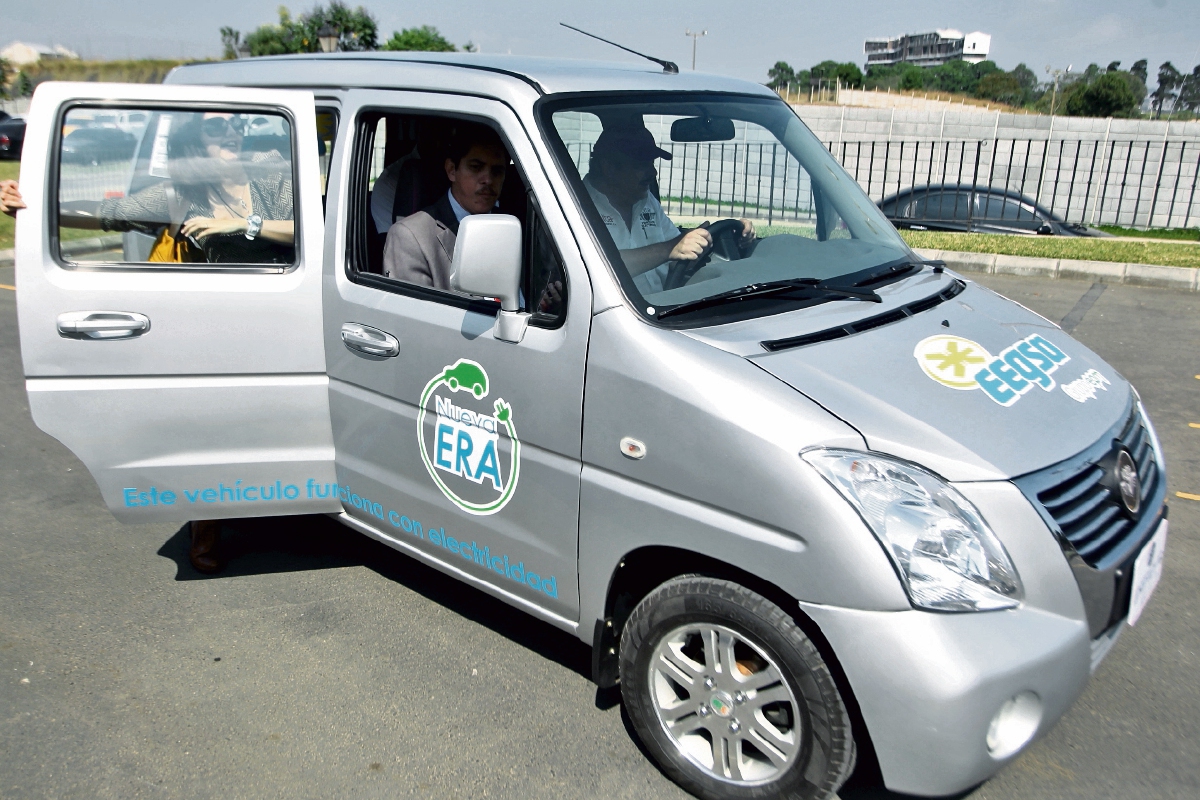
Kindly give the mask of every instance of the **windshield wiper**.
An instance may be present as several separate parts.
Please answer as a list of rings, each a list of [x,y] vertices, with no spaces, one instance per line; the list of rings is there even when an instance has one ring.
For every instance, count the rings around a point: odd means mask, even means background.
[[[802,292],[809,296],[798,299],[812,299],[817,296],[826,299],[853,299],[880,303],[883,299],[875,292],[821,285],[819,280],[806,278],[791,279],[752,284],[697,300],[683,303],[658,313],[655,318],[660,319],[679,314],[732,302],[758,297],[785,295],[792,292]]]
[[[885,267],[870,274],[853,284],[856,288],[882,282],[886,280],[891,280],[895,278],[921,268],[920,264],[906,262],[899,264],[892,264]]]

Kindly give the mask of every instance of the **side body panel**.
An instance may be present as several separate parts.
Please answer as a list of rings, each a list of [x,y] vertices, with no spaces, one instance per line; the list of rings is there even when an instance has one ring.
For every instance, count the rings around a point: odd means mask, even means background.
[[[851,607],[900,610],[910,607],[891,565],[876,540],[850,508],[798,455],[806,446],[823,445],[864,449],[862,439],[849,427],[746,360],[677,333],[651,328],[621,306],[595,316],[588,364],[580,534],[581,636],[590,635],[595,620],[602,619],[609,582],[624,554],[641,547],[663,544],[711,557],[769,580],[796,598]],[[645,457],[636,461],[623,455],[618,443],[626,435],[645,443]]]

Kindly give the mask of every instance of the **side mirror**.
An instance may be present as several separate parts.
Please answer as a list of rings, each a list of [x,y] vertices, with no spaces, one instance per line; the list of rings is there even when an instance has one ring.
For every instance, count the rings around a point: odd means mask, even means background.
[[[531,314],[520,312],[520,284],[522,265],[522,231],[520,222],[514,216],[495,214],[469,215],[460,221],[451,268],[450,284],[454,291],[482,297],[499,299],[501,307],[493,332],[496,339],[516,343],[521,342]]]

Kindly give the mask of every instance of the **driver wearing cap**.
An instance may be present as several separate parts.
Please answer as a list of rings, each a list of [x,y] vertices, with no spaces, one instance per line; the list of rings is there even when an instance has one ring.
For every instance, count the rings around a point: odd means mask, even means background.
[[[671,161],[672,155],[656,145],[652,135],[643,125],[621,129],[606,128],[593,146],[589,171],[583,182],[638,288],[644,294],[661,293],[668,270],[667,261],[700,259],[712,246],[712,237],[704,227],[683,231],[674,225],[650,190],[657,175],[653,160],[660,158]],[[754,239],[754,229],[750,220],[741,220],[743,225],[742,240],[748,242]]]

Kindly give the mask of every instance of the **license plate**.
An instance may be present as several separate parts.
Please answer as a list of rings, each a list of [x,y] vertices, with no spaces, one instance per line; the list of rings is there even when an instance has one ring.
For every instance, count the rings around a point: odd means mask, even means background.
[[[1145,545],[1135,561],[1131,581],[1132,585],[1128,619],[1130,625],[1136,624],[1161,577],[1168,529],[1167,521],[1163,520],[1152,539]]]

